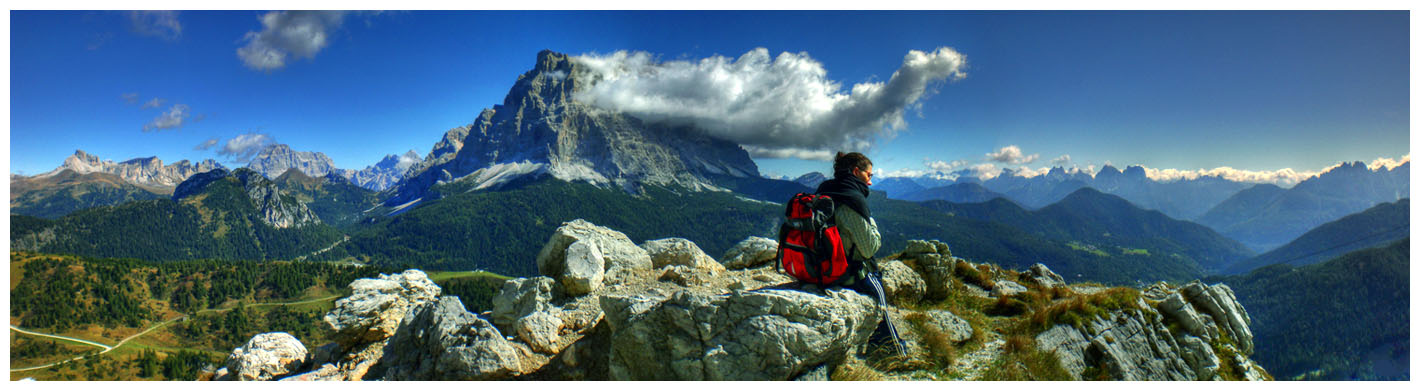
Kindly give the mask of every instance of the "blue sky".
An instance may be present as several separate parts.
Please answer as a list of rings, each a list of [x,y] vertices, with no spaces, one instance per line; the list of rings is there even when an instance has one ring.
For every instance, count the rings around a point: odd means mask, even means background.
[[[212,158],[236,166],[219,148],[238,134],[260,133],[297,150],[324,151],[339,167],[361,169],[385,156],[411,150],[425,155],[446,130],[469,123],[483,109],[499,103],[518,76],[533,66],[536,53],[544,48],[575,55],[639,50],[661,61],[697,60],[718,55],[733,59],[758,48],[807,55],[847,92],[854,84],[889,81],[910,50],[930,52],[946,46],[965,56],[965,78],[939,81],[904,110],[905,126],[894,132],[876,132],[868,150],[879,172],[929,170],[928,163],[956,168],[988,164],[998,167],[1039,169],[1065,154],[1076,167],[1137,164],[1157,169],[1321,170],[1337,162],[1401,157],[1409,154],[1409,18],[1406,12],[406,12],[351,13],[326,21],[324,45],[306,46],[308,57],[289,50],[281,67],[252,65],[237,54],[261,39],[263,11],[208,12],[138,15],[122,12],[11,12],[10,172],[32,174],[51,170],[77,148],[114,161],[157,155],[166,162]],[[793,176],[829,167],[823,161],[757,158],[763,173]],[[180,126],[160,129],[159,117],[185,106]],[[212,138],[220,144],[204,151],[193,148]]]

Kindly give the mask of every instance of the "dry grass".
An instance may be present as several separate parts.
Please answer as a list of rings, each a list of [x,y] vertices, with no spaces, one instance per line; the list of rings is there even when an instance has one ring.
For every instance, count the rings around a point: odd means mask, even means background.
[[[855,361],[850,361],[838,366],[834,370],[830,375],[830,380],[837,381],[880,381],[886,379],[881,373]]]
[[[911,313],[904,318],[921,338],[921,343],[926,349],[926,361],[939,368],[949,367],[956,359],[957,352],[955,346],[946,332],[932,323],[924,313]]]
[[[982,376],[980,380],[1003,381],[1046,381],[1073,380],[1072,376],[1063,368],[1054,352],[1043,352],[1037,349],[1033,338],[1021,335],[1014,335],[1007,338],[1003,354],[993,361],[989,368]]]

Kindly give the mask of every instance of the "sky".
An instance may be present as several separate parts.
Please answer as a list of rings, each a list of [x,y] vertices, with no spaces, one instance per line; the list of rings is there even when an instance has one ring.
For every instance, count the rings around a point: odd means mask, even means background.
[[[1343,161],[1401,161],[1409,157],[1409,16],[1407,12],[779,12],[618,12],[369,12],[313,13],[253,11],[123,12],[10,12],[10,173],[33,175],[54,169],[77,148],[114,162],[155,155],[165,161],[215,159],[229,166],[241,166],[254,146],[273,142],[327,154],[339,168],[359,169],[409,149],[425,156],[446,130],[470,123],[482,109],[499,104],[519,75],[533,68],[537,52],[547,49],[576,56],[612,78],[577,98],[649,119],[693,122],[750,150],[764,175],[795,177],[810,171],[829,171],[828,153],[843,149],[867,152],[880,175],[920,175],[970,169],[987,176],[1006,168],[1038,173],[1054,165],[1096,171],[1105,164],[1146,166],[1156,176],[1224,173],[1287,185]]]

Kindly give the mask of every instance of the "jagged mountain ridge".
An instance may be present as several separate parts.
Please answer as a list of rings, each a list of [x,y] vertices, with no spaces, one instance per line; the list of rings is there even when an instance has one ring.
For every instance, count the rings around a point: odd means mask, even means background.
[[[187,160],[183,160],[164,166],[160,158],[155,157],[137,158],[117,163],[107,160],[103,160],[82,150],[76,150],[74,154],[66,158],[61,166],[49,172],[37,175],[35,177],[51,177],[67,170],[80,174],[85,174],[99,172],[112,174],[132,183],[141,185],[163,187],[174,187],[192,175],[224,167],[210,158],[194,164]]]
[[[346,177],[350,176],[346,171],[335,167],[332,160],[322,152],[295,151],[287,144],[272,144],[264,147],[251,159],[246,167],[259,173],[269,179],[274,179],[292,169],[298,170],[308,176],[315,177],[323,177],[331,173],[336,173]]]
[[[346,176],[353,183],[361,187],[375,191],[382,191],[389,188],[399,181],[414,165],[422,160],[417,152],[411,150],[401,155],[388,154],[378,162],[359,171],[353,172]]]
[[[1381,203],[1392,202],[1409,197],[1409,161],[1392,169],[1383,167],[1372,170],[1361,162],[1343,164],[1284,191],[1266,188],[1253,192],[1241,193],[1217,205],[1197,221],[1256,250],[1267,251],[1288,243],[1310,230],[1328,222],[1365,210]]]
[[[519,77],[502,104],[484,110],[472,124],[449,131],[420,165],[415,166],[396,187],[386,205],[400,205],[419,199],[434,185],[467,178],[478,183],[475,189],[495,186],[520,176],[545,174],[565,180],[579,180],[631,189],[638,184],[675,185],[690,189],[717,189],[710,176],[759,177],[758,169],[745,150],[734,143],[710,137],[695,128],[658,123],[648,123],[627,114],[594,108],[573,99],[577,92],[596,81],[594,74],[568,55],[546,51],[538,53],[535,68]]]

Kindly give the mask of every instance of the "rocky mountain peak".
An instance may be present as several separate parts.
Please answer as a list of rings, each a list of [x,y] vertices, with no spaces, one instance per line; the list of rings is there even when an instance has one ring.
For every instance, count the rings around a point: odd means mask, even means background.
[[[254,170],[269,178],[275,179],[290,169],[297,169],[311,177],[322,177],[331,172],[341,172],[326,155],[320,152],[295,151],[285,144],[273,144],[265,147],[248,163],[247,168]]]
[[[74,154],[66,158],[63,164],[54,170],[37,176],[38,177],[48,177],[53,176],[65,170],[69,170],[79,174],[104,173],[116,175],[126,181],[134,184],[163,187],[173,187],[192,175],[222,167],[217,162],[210,159],[205,160],[194,165],[185,159],[166,166],[157,156],[130,159],[119,163],[99,158],[82,150],[76,150]]]
[[[382,191],[392,186],[402,179],[405,173],[422,161],[417,152],[411,150],[401,155],[388,154],[375,164],[357,172],[350,173],[349,178],[352,183],[371,190]]]
[[[575,96],[586,83],[595,83],[595,76],[572,56],[544,50],[538,54],[534,68],[519,77],[501,104],[483,111],[474,123],[448,132],[424,161],[410,170],[386,204],[397,205],[420,199],[433,185],[466,179],[474,182],[475,190],[497,186],[523,176],[549,175],[564,180],[632,188],[637,184],[676,185],[691,189],[719,189],[712,178],[717,176],[758,177],[758,169],[745,151],[736,144],[711,137],[698,129],[661,123],[650,123],[624,113],[595,108],[576,100]]]

